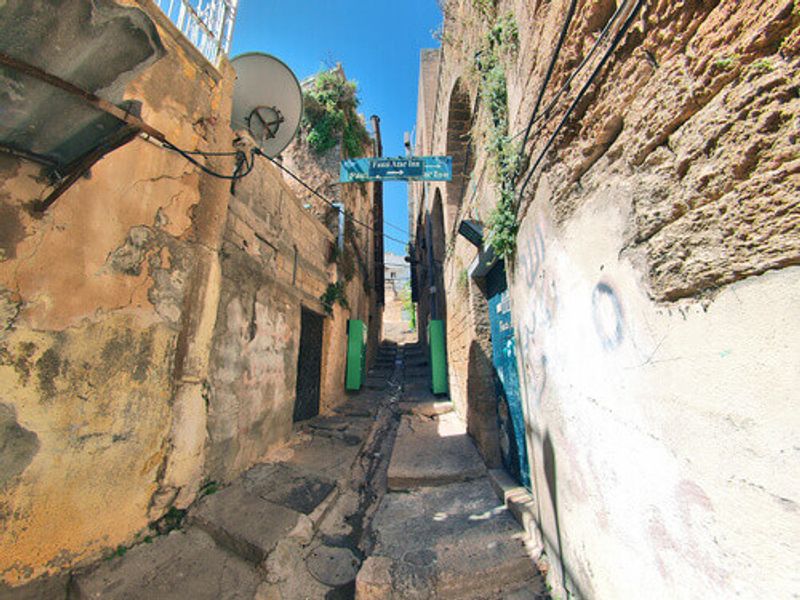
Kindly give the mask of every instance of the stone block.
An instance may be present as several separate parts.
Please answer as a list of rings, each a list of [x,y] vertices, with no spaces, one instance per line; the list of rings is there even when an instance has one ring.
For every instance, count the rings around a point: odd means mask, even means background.
[[[69,574],[65,572],[58,575],[39,578],[27,584],[17,587],[10,587],[0,582],[0,600],[67,600],[67,588],[69,581]]]
[[[482,598],[503,598],[505,592],[515,592],[523,588],[544,592],[541,577],[522,540],[523,532],[505,507],[500,505],[486,478],[475,481],[415,490],[409,493],[387,494],[373,522],[376,544],[373,556],[367,561],[358,578],[357,589],[380,589],[388,579],[394,595],[376,595],[363,597],[402,598],[408,597],[473,599]]]
[[[486,472],[484,464],[464,426],[455,413],[448,413],[437,418],[430,419],[407,415],[402,417],[388,470],[388,485],[390,490],[404,490],[427,486],[434,486],[469,480],[484,476]]]
[[[258,496],[262,499],[300,513],[307,515],[311,514],[333,491],[336,486],[335,482],[331,480],[286,463],[267,463],[255,466],[246,473],[243,479],[244,488],[249,492]]]
[[[427,401],[425,402],[403,402],[399,403],[400,411],[405,414],[411,414],[423,417],[431,418],[437,416],[449,413],[453,411],[453,404],[449,401]]]
[[[246,562],[218,547],[207,533],[191,527],[187,532],[174,531],[168,535],[157,539],[151,544],[142,544],[128,551],[125,556],[100,563],[96,569],[76,576],[73,580],[70,597],[79,600],[99,599],[106,600],[133,600],[148,599],[171,600],[252,600],[260,582],[256,570]]]
[[[244,483],[241,481],[222,491],[202,499],[190,514],[191,522],[212,536],[217,543],[249,561],[256,563],[263,561],[281,539],[294,529],[300,517],[300,513],[296,511],[265,500],[255,493],[249,491]]]

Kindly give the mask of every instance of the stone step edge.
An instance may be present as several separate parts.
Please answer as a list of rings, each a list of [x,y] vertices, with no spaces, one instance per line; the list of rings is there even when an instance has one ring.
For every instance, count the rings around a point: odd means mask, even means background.
[[[527,588],[537,580],[521,574],[526,572],[525,567],[530,564],[530,557],[520,557],[516,560],[502,565],[487,577],[483,574],[478,575],[476,579],[469,577],[456,581],[443,582],[435,575],[432,580],[432,598],[456,600],[483,600],[487,598],[498,598],[498,591],[505,597],[505,593]],[[390,557],[374,554],[367,557],[356,576],[356,587],[355,600],[374,600],[394,597],[395,585],[392,575],[393,567],[398,561]]]
[[[504,468],[488,469],[487,473],[489,482],[499,499],[505,506],[524,530],[526,535],[526,544],[529,550],[536,556],[540,556],[544,551],[544,543],[536,519],[537,510],[534,496],[525,487],[514,481]]]

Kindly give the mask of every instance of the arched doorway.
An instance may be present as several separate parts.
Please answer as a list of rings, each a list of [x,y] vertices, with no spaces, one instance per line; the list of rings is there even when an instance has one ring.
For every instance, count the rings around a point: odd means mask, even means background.
[[[446,186],[446,231],[452,232],[462,202],[467,191],[467,187],[474,164],[474,154],[471,141],[472,115],[471,99],[467,90],[460,77],[452,88],[448,109],[447,135],[446,142],[446,154],[452,157],[453,178]]]

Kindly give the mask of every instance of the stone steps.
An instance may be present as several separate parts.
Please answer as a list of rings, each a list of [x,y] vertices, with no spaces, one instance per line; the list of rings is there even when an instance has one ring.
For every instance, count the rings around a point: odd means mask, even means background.
[[[414,415],[404,415],[401,420],[388,470],[388,490],[402,491],[416,488],[442,485],[474,479],[486,476],[486,468],[463,424],[455,413],[449,412],[432,419]]]
[[[363,386],[365,389],[382,391],[388,387],[388,379],[382,377],[370,376],[365,379]]]
[[[121,600],[153,598],[168,600],[245,600],[274,597],[279,585],[288,590],[283,597],[326,597],[343,586],[351,589],[360,561],[348,548],[330,547],[319,541],[313,544],[318,532],[331,519],[346,519],[348,510],[358,510],[358,502],[353,502],[349,486],[360,455],[376,426],[377,398],[372,398],[369,404],[358,397],[340,407],[346,413],[319,417],[297,424],[292,442],[280,452],[282,459],[255,465],[229,486],[196,502],[190,509],[183,529],[155,538],[152,543],[135,545],[122,556],[101,563],[72,577],[70,598]],[[348,407],[358,414],[346,414]]]
[[[427,598],[470,600],[535,600],[548,598],[543,579],[523,543],[524,532],[506,506],[500,503],[493,487],[499,485],[497,475],[490,482],[484,463],[450,401],[433,395],[429,390],[428,374],[419,374],[423,366],[406,367],[399,408],[402,414],[387,471],[387,492],[372,523],[375,546],[359,572],[356,581],[356,600]]]
[[[430,381],[427,377],[419,377],[410,380],[406,379],[403,385],[404,391],[411,392],[420,392],[432,389]]]
[[[519,536],[520,528],[513,517],[502,507],[498,507],[497,497],[484,476],[474,481],[417,489],[404,493],[388,493],[373,521],[376,542],[374,550],[359,571],[356,581],[356,600],[420,598],[471,600],[515,600],[548,598],[544,582]]]
[[[452,403],[448,400],[444,401],[440,401],[432,400],[433,401],[415,402],[399,402],[399,408],[402,414],[412,414],[429,418],[449,413],[453,411]]]
[[[157,598],[161,600],[184,600],[188,598],[195,600],[236,600],[254,597],[261,582],[259,575],[250,563],[218,546],[210,535],[198,528],[191,528],[186,531],[175,530],[165,536],[157,538],[150,544],[142,544],[131,549],[122,557],[102,562],[97,569],[73,578],[69,597],[78,600],[100,599],[109,600]]]

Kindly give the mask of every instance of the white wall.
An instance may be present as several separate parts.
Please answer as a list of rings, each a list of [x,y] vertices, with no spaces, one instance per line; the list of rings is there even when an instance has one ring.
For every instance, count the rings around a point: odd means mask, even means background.
[[[800,487],[797,468],[800,455],[800,267],[788,268],[731,284],[712,298],[659,305],[649,299],[643,263],[635,254],[622,252],[631,215],[630,196],[624,179],[609,178],[562,227],[554,223],[545,183],[522,225],[512,284],[512,301],[526,398],[533,475],[551,562],[557,571],[559,540],[566,568],[584,595],[597,598],[718,598],[743,597],[797,598],[800,591],[796,553],[800,543]],[[553,459],[543,447],[551,442]]]

